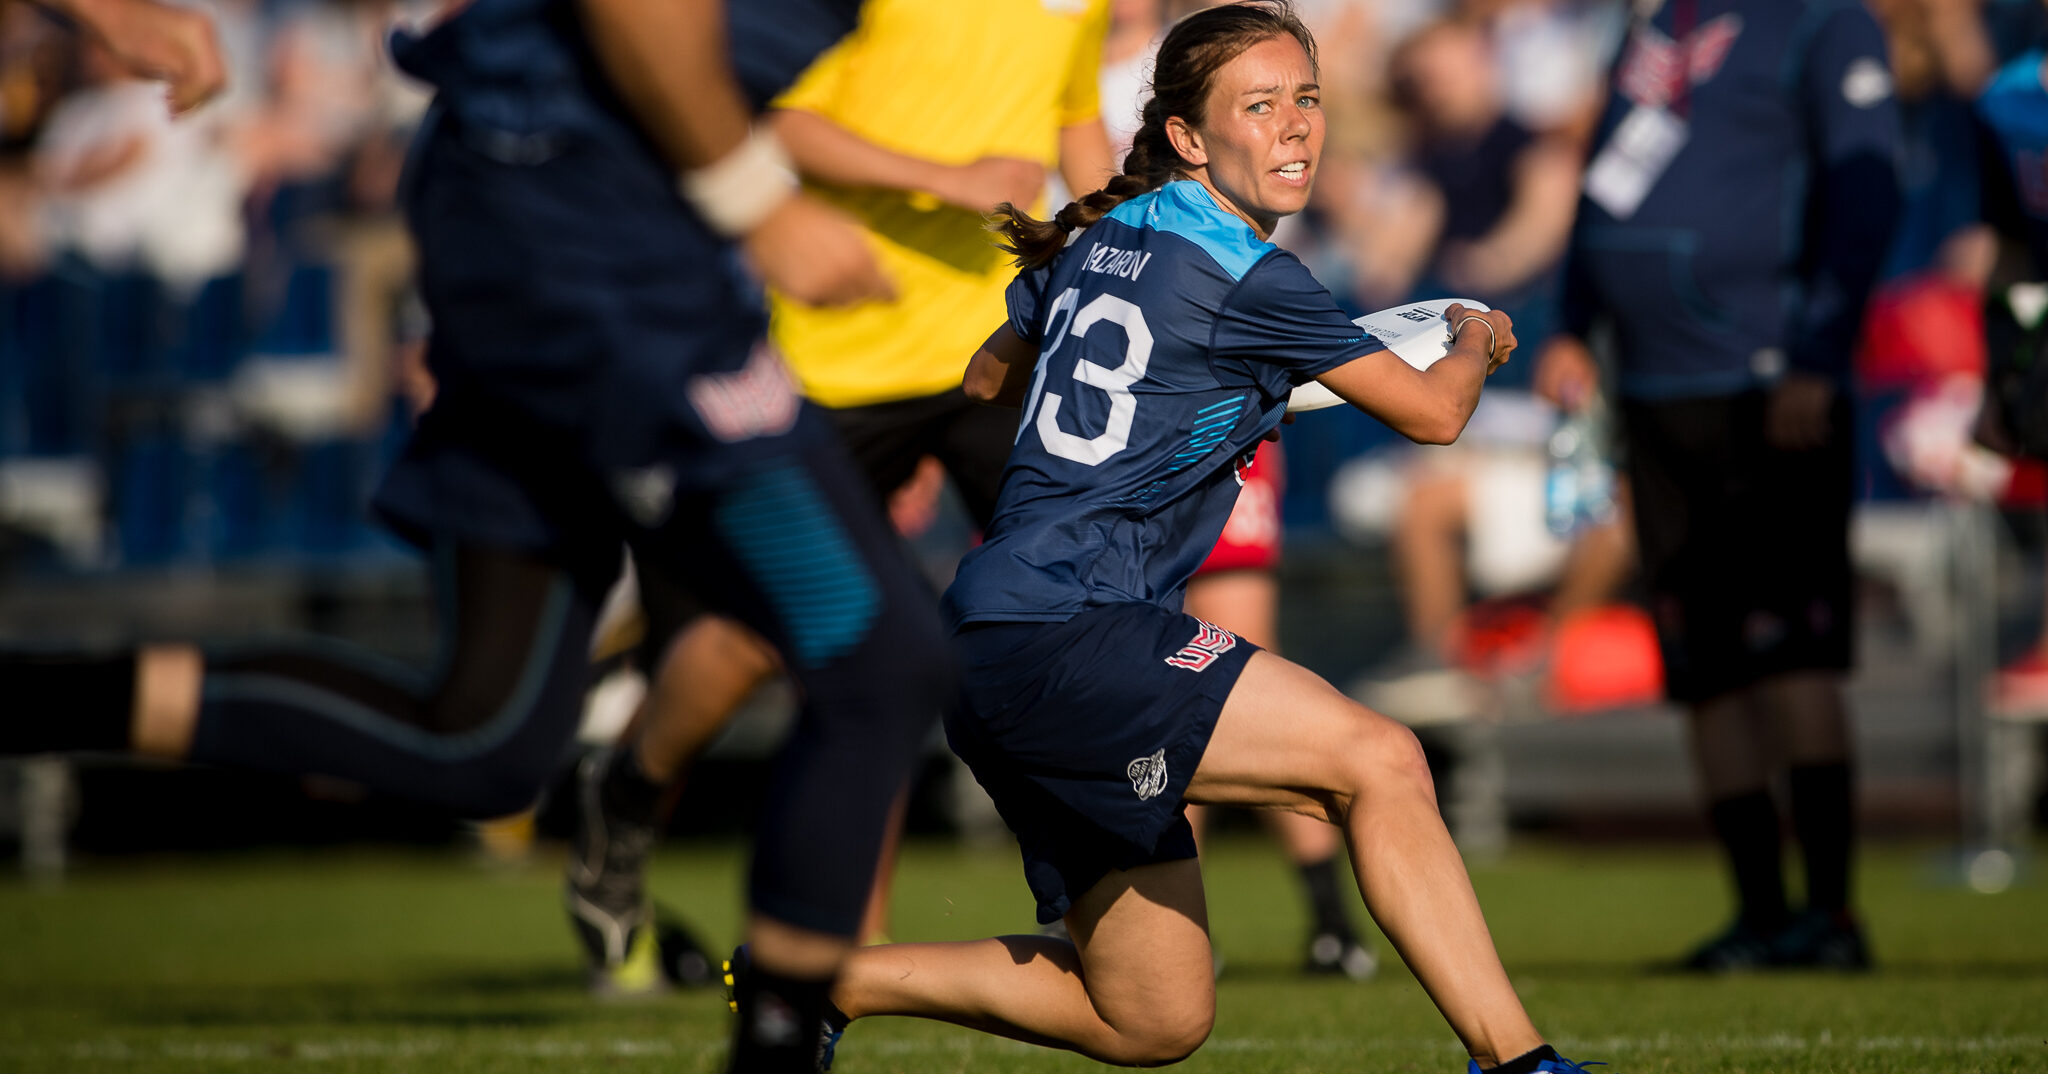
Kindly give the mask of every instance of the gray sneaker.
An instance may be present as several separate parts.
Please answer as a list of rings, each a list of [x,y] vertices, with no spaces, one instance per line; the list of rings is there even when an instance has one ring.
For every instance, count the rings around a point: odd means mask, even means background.
[[[658,993],[667,988],[651,905],[644,890],[645,863],[660,834],[656,827],[606,815],[601,791],[613,754],[602,750],[581,760],[576,773],[577,816],[565,878],[565,904],[572,927],[584,951],[589,987],[602,996],[628,996]]]

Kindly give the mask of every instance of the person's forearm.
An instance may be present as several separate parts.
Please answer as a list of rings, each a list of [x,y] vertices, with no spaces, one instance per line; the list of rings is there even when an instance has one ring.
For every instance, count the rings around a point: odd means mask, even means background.
[[[1986,32],[1978,6],[1973,3],[1939,3],[1930,5],[1927,17],[1927,38],[1938,58],[1944,82],[1952,93],[1966,97],[1974,97],[1990,79],[1997,67],[1996,53]]]
[[[587,33],[614,86],[647,133],[677,170],[689,171],[724,158],[746,138],[751,118],[726,56],[724,11],[719,0],[581,0]]]
[[[1119,171],[1100,117],[1064,127],[1059,132],[1059,167],[1062,179],[1073,197],[1078,198],[1102,188]]]
[[[770,112],[767,122],[788,150],[800,173],[808,179],[838,186],[883,188],[913,193],[932,193],[936,187],[935,177],[945,166],[891,150],[872,142],[819,114],[796,109],[781,109]]]
[[[1022,405],[1038,359],[1036,347],[1018,336],[1009,324],[997,328],[971,358],[963,378],[963,392],[974,401],[986,404],[1014,408]]]

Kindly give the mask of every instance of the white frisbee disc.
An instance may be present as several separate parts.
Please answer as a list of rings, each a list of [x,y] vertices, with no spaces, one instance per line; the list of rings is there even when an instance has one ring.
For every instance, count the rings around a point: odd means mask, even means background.
[[[1354,323],[1411,366],[1419,370],[1428,368],[1448,352],[1451,342],[1451,326],[1444,318],[1443,313],[1451,304],[1460,304],[1475,312],[1485,312],[1491,307],[1470,298],[1442,298],[1419,301],[1385,309],[1355,319]],[[1341,404],[1345,401],[1318,382],[1309,381],[1293,389],[1286,409],[1292,413],[1311,411]]]

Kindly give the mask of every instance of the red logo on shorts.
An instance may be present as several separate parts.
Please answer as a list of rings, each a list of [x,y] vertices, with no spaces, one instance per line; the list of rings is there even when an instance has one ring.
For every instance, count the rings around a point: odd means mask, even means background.
[[[1232,633],[1205,621],[1197,620],[1200,625],[1200,630],[1195,638],[1173,655],[1164,659],[1166,664],[1197,672],[1202,671],[1224,653],[1234,648],[1238,640]]]

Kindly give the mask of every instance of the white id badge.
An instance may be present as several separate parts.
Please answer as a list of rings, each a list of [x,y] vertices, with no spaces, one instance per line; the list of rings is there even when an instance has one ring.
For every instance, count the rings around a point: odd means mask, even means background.
[[[1687,123],[1664,109],[1637,105],[1624,119],[1586,171],[1584,187],[1587,196],[1618,220],[1626,220],[1634,214],[1658,179],[1663,175],[1688,139]]]

